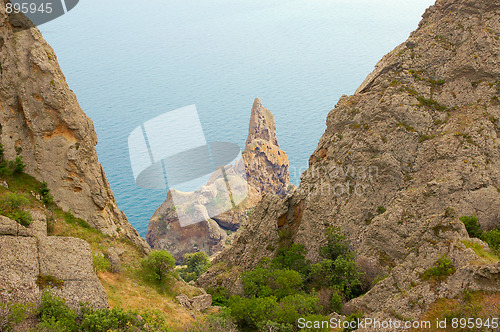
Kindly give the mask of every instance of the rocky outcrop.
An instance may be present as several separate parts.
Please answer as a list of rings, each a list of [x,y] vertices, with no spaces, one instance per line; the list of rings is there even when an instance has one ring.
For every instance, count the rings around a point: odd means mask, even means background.
[[[383,58],[353,96],[343,96],[327,117],[327,128],[309,162],[309,169],[303,174],[300,187],[292,194],[281,198],[268,196],[261,202],[248,222],[243,225],[232,246],[216,257],[215,266],[198,280],[202,286],[222,284],[221,275],[213,273],[223,263],[228,271],[243,271],[254,267],[262,257],[274,254],[280,234],[290,234],[292,241],[304,244],[312,261],[319,260],[318,250],[325,242],[325,230],[331,226],[339,226],[356,249],[362,271],[371,276],[387,276],[363,296],[348,303],[344,308],[351,312],[361,309],[366,317],[387,318],[402,316],[418,319],[437,298],[457,296],[465,287],[471,290],[500,291],[498,262],[481,258],[466,246],[475,241],[488,252],[487,244],[475,239],[470,239],[459,216],[477,215],[484,229],[500,226],[500,66],[500,2],[483,0],[440,0],[427,10],[419,27],[408,40]],[[436,287],[418,277],[444,254],[451,258],[457,271]]]
[[[64,299],[69,306],[78,309],[81,302],[86,302],[97,308],[103,308],[108,307],[107,296],[93,269],[92,253],[88,243],[80,239],[64,237],[47,236],[45,214],[37,212],[32,212],[34,219],[32,224],[27,228],[4,216],[0,216],[0,250],[2,254],[0,261],[0,302],[30,303],[39,304],[42,295],[45,290],[49,290],[55,295]]]
[[[289,184],[289,165],[288,158],[285,152],[280,149],[276,135],[276,128],[273,114],[263,106],[259,98],[256,98],[253,105],[251,115],[249,127],[249,132],[243,157],[245,162],[245,167],[248,184],[259,191],[263,197],[266,193],[282,194],[287,191]]]
[[[118,208],[103,169],[98,160],[95,148],[97,140],[92,121],[82,111],[73,92],[69,88],[59,67],[54,51],[45,41],[37,28],[22,29],[30,24],[22,14],[7,15],[3,3],[0,10],[0,101],[1,142],[4,146],[6,158],[12,160],[18,155],[22,156],[26,167],[25,171],[39,180],[47,182],[56,203],[62,208],[85,220],[94,227],[106,234],[125,236],[147,251],[148,245],[128,222],[124,214]]]
[[[212,305],[212,296],[209,294],[204,294],[196,296],[190,299],[187,295],[183,294],[179,294],[181,295],[176,296],[176,300],[183,306],[187,309],[193,310],[199,312],[203,311],[211,307]]]
[[[279,148],[276,136],[276,128],[273,114],[263,107],[261,101],[257,98],[254,103],[252,110],[247,142],[243,157],[234,164],[225,167],[225,177],[241,178],[240,173],[246,176],[247,183],[245,187],[246,197],[235,208],[227,207],[224,212],[218,214],[213,212],[211,204],[200,204],[200,198],[185,201],[184,206],[174,204],[171,191],[168,192],[166,201],[159,207],[150,220],[146,238],[151,247],[158,249],[165,249],[172,253],[179,263],[185,254],[198,251],[203,251],[210,255],[220,251],[228,242],[228,233],[238,230],[241,224],[248,220],[257,204],[266,193],[283,194],[288,190],[289,182],[288,159],[286,153]],[[206,186],[201,188],[200,193],[205,202],[210,199],[219,195],[226,187],[223,174],[219,171],[212,174]],[[203,221],[183,227],[179,221],[178,216],[180,209],[194,210],[207,216]],[[191,193],[183,193],[188,198]],[[232,192],[233,197],[238,193]]]

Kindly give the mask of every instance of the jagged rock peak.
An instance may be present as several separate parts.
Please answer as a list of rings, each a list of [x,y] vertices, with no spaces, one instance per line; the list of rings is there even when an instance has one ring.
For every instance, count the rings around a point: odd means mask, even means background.
[[[262,194],[270,193],[279,194],[286,192],[289,182],[289,162],[286,152],[280,149],[277,139],[276,132],[276,127],[273,114],[268,109],[264,108],[259,98],[256,98],[253,105],[250,119],[249,130],[244,156],[247,179],[249,185],[255,188]]]
[[[276,127],[274,117],[272,113],[268,109],[264,108],[260,99],[256,98],[253,104],[250,120],[249,127],[249,132],[246,144],[246,149],[249,149],[254,144],[256,140],[264,140],[273,145],[279,147],[276,135]]]

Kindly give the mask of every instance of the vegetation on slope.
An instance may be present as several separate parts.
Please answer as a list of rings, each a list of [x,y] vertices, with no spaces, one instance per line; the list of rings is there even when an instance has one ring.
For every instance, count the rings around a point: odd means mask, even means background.
[[[216,325],[221,325],[224,320],[217,315],[198,314],[194,318],[191,312],[175,302],[175,296],[181,293],[191,297],[201,294],[201,290],[186,284],[174,271],[170,253],[153,251],[149,257],[144,257],[140,249],[129,240],[108,236],[94,229],[84,220],[74,217],[70,211],[64,211],[54,204],[47,186],[25,173],[21,158],[16,162],[4,161],[0,152],[0,215],[4,215],[17,221],[24,226],[30,226],[26,219],[31,220],[31,211],[41,211],[47,215],[47,230],[49,236],[65,236],[83,239],[90,244],[94,259],[94,268],[107,294],[110,308],[94,311],[87,306],[75,320],[76,330],[87,331],[100,331],[97,326],[106,326],[113,330],[126,331],[143,324],[143,330],[154,327],[151,331],[163,330],[178,331],[196,328],[201,325],[207,326],[207,320]],[[75,331],[72,324],[60,323],[57,315],[50,314],[51,310],[61,310],[69,317],[73,317],[72,309],[67,308],[61,299],[51,296],[49,292],[43,298],[44,306],[36,310],[33,305],[22,305],[14,303],[3,303],[0,307],[0,330],[8,331],[28,317],[34,314],[40,321],[40,329],[49,331]],[[110,250],[118,250],[120,254],[120,266],[118,270],[109,259]],[[46,276],[42,276],[40,286],[45,289],[51,287],[45,287]],[[154,270],[155,260],[162,267],[160,272]],[[141,323],[136,320],[138,316],[142,317]],[[15,218],[25,215],[30,218]],[[121,326],[128,323],[127,328]]]

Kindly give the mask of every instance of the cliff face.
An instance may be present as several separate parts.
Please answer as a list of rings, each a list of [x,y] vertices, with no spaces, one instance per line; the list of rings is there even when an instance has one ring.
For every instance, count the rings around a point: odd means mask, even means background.
[[[97,140],[92,121],[82,111],[73,92],[69,88],[59,67],[54,51],[43,39],[37,28],[22,30],[29,24],[21,14],[6,15],[3,0],[0,9],[0,106],[1,142],[5,149],[5,157],[12,160],[18,155],[22,155],[26,167],[25,171],[41,181],[46,181],[57,204],[65,210],[71,210],[74,215],[88,221],[92,226],[106,234],[125,236],[147,251],[149,247],[128,222],[126,217],[117,207],[116,202],[96,153],[95,147]]]
[[[470,239],[459,216],[476,215],[485,230],[500,226],[500,2],[481,0],[440,0],[427,10],[419,27],[408,40],[383,58],[353,96],[343,96],[327,117],[327,128],[310,160],[310,167],[303,175],[300,187],[296,192],[283,198],[268,196],[260,203],[251,219],[243,226],[232,246],[216,257],[215,262],[223,262],[235,272],[252,268],[265,256],[273,256],[281,230],[289,230],[294,242],[305,244],[310,259],[318,261],[318,250],[325,242],[325,230],[330,226],[339,226],[357,250],[360,268],[372,281],[378,276],[388,275],[362,297],[351,301],[345,307],[346,311],[362,310],[366,316],[392,318],[395,314],[418,319],[437,298],[458,296],[463,289],[500,291],[500,263],[481,258],[464,244],[475,243],[487,251],[487,245],[478,239]],[[436,288],[420,279],[419,275],[433,265],[444,254],[451,258],[457,270]],[[207,286],[220,284],[220,267],[216,266],[200,278],[200,284]],[[239,291],[233,277],[226,281],[226,287]]]
[[[286,193],[289,183],[288,158],[285,152],[280,149],[276,136],[276,128],[273,114],[263,107],[261,101],[257,98],[253,104],[246,147],[242,158],[233,165],[226,167],[225,172],[228,177],[238,174],[245,174],[248,184],[248,192],[246,198],[235,208],[230,208],[224,212],[198,223],[182,227],[178,219],[179,206],[175,206],[171,192],[167,193],[167,200],[159,207],[150,220],[147,235],[147,241],[154,249],[165,249],[172,253],[179,263],[184,254],[199,251],[203,251],[210,255],[220,251],[229,241],[227,233],[238,230],[241,224],[247,221],[252,213],[254,208],[266,193],[281,194]],[[215,172],[202,190],[202,194],[209,198],[218,196],[219,188],[227,189],[219,172]],[[200,207],[194,199],[190,205],[205,211],[211,208],[210,203]]]
[[[45,215],[40,212],[32,211],[34,219],[32,224],[27,228],[4,216],[0,216],[0,249],[2,253],[2,259],[0,259],[0,284],[2,288],[0,292],[0,303],[15,302],[40,304],[41,297],[44,290],[49,290],[55,295],[65,299],[67,304],[74,308],[79,308],[79,302],[88,302],[96,308],[108,308],[107,296],[101,284],[94,271],[90,245],[83,240],[69,237],[47,236],[47,228]],[[57,286],[45,284],[41,278],[49,276],[61,284]]]

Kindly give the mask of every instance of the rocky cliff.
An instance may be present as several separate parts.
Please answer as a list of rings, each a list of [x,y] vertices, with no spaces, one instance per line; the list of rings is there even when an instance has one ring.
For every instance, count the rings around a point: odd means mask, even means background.
[[[155,212],[150,221],[147,234],[147,241],[153,248],[169,250],[180,263],[184,254],[199,251],[203,251],[210,255],[220,251],[229,242],[228,233],[238,230],[241,224],[246,221],[253,212],[254,208],[265,194],[284,194],[288,189],[289,183],[288,158],[285,152],[280,149],[276,136],[276,128],[274,117],[271,112],[263,107],[261,101],[257,98],[253,104],[249,128],[249,133],[243,157],[234,164],[225,168],[225,175],[230,176],[243,173],[247,181],[246,198],[234,208],[229,208],[224,212],[210,218],[208,216],[201,222],[182,227],[178,219],[179,206],[175,207],[171,191],[167,195],[167,199]],[[219,189],[226,189],[223,178],[220,172],[215,172],[201,192],[209,198],[218,196]],[[205,206],[193,203],[187,208],[192,208],[192,204],[205,212]],[[210,203],[206,207],[210,211]]]
[[[39,180],[47,182],[56,203],[65,210],[71,210],[74,215],[88,221],[92,226],[108,235],[118,235],[127,237],[145,250],[148,250],[148,245],[128,222],[126,216],[118,208],[103,169],[98,160],[95,148],[97,140],[92,121],[82,111],[73,92],[69,88],[59,67],[54,51],[45,41],[37,28],[26,29],[30,24],[22,14],[7,15],[5,11],[5,0],[0,5],[0,101],[1,142],[4,146],[6,158],[12,160],[18,155],[22,156],[26,167],[25,171]]]
[[[91,250],[88,243],[80,239],[68,237],[47,236],[46,215],[40,212],[32,211],[33,221],[28,228],[4,216],[0,216],[0,250],[2,254],[0,261],[0,303],[14,302],[39,304],[43,291],[49,290],[55,295],[65,299],[67,304],[74,308],[79,308],[79,302],[87,302],[98,308],[108,307],[108,298],[101,284],[94,271]]]
[[[497,259],[488,259],[478,256],[478,252],[489,252],[488,245],[477,239],[471,239],[459,217],[476,215],[485,230],[500,226],[500,2],[483,0],[440,0],[426,11],[418,28],[409,39],[383,58],[353,96],[342,96],[327,118],[327,128],[309,162],[309,168],[302,176],[300,188],[286,197],[266,196],[257,207],[252,217],[243,226],[232,245],[215,258],[215,266],[198,280],[202,286],[223,285],[238,293],[237,273],[254,267],[264,256],[273,256],[281,235],[288,234],[294,242],[304,244],[311,260],[318,261],[318,248],[325,243],[325,230],[331,226],[339,226],[356,249],[358,264],[372,284],[377,276],[387,276],[364,295],[346,304],[344,310],[348,313],[360,310],[367,316],[379,318],[407,317],[417,320],[438,298],[453,298],[465,289],[500,292],[500,264]],[[418,277],[445,254],[452,260],[457,271],[437,286]]]

